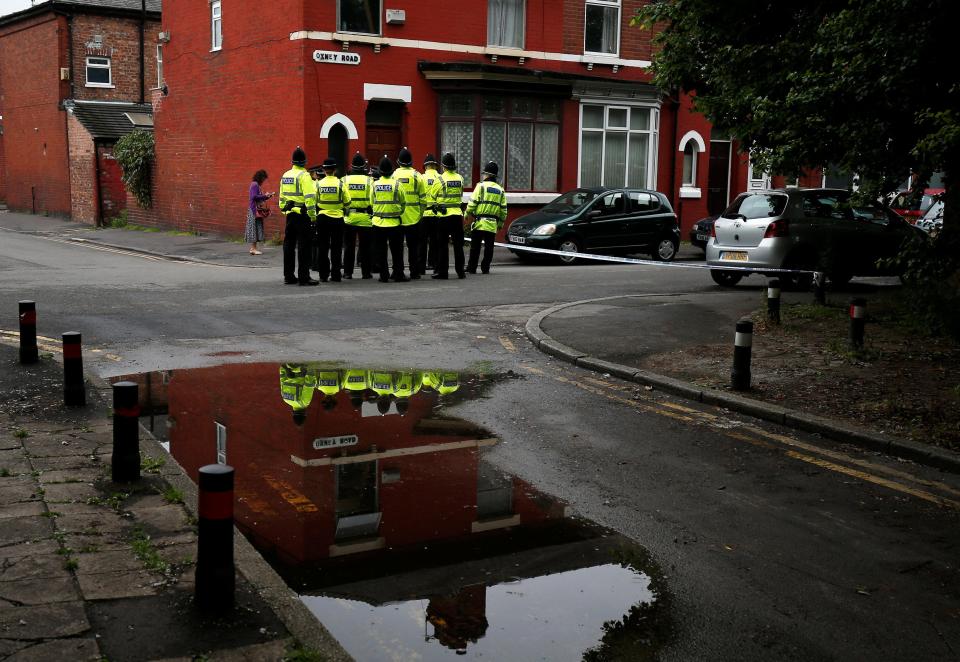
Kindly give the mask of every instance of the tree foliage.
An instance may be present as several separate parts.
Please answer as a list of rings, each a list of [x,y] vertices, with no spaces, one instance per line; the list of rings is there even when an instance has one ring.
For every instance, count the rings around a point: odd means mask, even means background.
[[[114,147],[113,153],[122,170],[122,180],[127,190],[135,196],[139,205],[145,209],[152,207],[150,169],[154,154],[154,133],[141,130],[136,130],[118,139]]]
[[[955,193],[960,151],[960,77],[953,57],[955,33],[954,0],[815,0],[810,2],[738,0],[663,0],[642,7],[633,24],[659,29],[654,67],[655,81],[663,88],[695,91],[695,105],[715,126],[742,141],[759,167],[784,174],[796,174],[806,167],[832,165],[846,171],[859,173],[872,194],[891,191],[914,169],[923,177],[939,170],[946,175],[948,217],[959,211]],[[945,217],[944,229],[957,225]]]

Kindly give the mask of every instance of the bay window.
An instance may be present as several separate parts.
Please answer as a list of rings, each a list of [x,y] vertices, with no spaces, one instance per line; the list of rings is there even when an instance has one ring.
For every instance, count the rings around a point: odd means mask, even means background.
[[[653,188],[655,177],[655,161],[659,113],[655,108],[634,106],[609,106],[597,104],[582,104],[581,109],[581,132],[579,185],[583,187],[603,186]]]
[[[621,4],[620,0],[587,0],[585,8],[584,52],[598,54],[616,56],[619,52],[620,18]]]
[[[520,49],[524,48],[525,22],[525,0],[488,0],[488,18],[487,41],[489,46]]]
[[[507,191],[538,191],[553,192],[558,190],[558,169],[561,103],[560,99],[462,94],[451,94],[440,97],[440,125],[441,153],[449,151],[456,156],[459,170],[469,188],[479,179],[483,166],[490,161],[496,162],[501,170],[499,180]]]
[[[337,30],[343,32],[378,35],[381,33],[381,15],[382,11],[381,0],[337,0],[338,11],[337,24]]]

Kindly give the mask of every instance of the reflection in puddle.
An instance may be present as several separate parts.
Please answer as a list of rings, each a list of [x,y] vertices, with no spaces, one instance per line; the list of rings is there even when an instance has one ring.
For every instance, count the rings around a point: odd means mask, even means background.
[[[485,462],[484,455],[499,440],[475,424],[443,414],[444,406],[481,397],[499,377],[436,372],[351,369],[319,363],[231,365],[137,376],[145,412],[167,412],[170,452],[194,479],[200,466],[220,461],[236,467],[236,524],[346,649],[359,660],[444,659],[455,654],[501,660],[650,659],[667,638],[667,618],[662,579],[641,547],[594,524],[567,515],[565,505]]]

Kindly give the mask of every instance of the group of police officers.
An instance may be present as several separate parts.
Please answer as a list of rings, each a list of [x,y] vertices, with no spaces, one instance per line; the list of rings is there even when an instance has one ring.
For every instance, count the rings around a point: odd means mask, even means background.
[[[464,213],[462,202],[464,183],[453,154],[445,153],[439,164],[431,153],[424,158],[422,174],[414,168],[412,155],[406,147],[399,151],[396,165],[385,155],[374,169],[358,151],[352,159],[350,175],[336,177],[337,161],[329,157],[318,167],[306,169],[306,153],[298,146],[292,154],[292,168],[282,175],[279,193],[279,206],[286,219],[283,253],[284,283],[305,286],[353,278],[354,256],[357,252],[362,278],[369,279],[378,271],[380,282],[418,280],[432,267],[434,279],[448,279],[448,244],[452,239],[456,277],[462,279],[479,268],[489,274],[497,229],[502,228],[508,212],[505,191],[496,181],[499,168],[495,162],[487,163]],[[469,262],[464,265],[464,218],[470,223],[471,243]],[[410,276],[405,276],[404,244],[406,242]],[[310,267],[319,272],[320,282],[310,277]],[[392,264],[388,265],[388,248]]]

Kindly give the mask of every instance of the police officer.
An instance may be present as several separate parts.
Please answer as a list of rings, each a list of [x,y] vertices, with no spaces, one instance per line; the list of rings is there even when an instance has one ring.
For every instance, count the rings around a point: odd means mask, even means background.
[[[400,227],[405,204],[403,196],[396,181],[392,177],[394,167],[388,157],[384,156],[379,164],[380,178],[374,182],[372,199],[374,236],[375,240],[376,256],[380,269],[379,282],[388,282],[390,276],[397,282],[404,282],[410,280],[404,275],[403,254],[403,237]],[[387,259],[388,244],[391,252],[393,268],[391,275]]]
[[[433,154],[427,154],[424,160],[424,171],[422,176],[424,184],[425,193],[423,197],[423,215],[420,222],[420,241],[419,245],[417,270],[419,274],[425,274],[428,267],[436,272],[438,244],[437,240],[438,220],[439,213],[436,208],[436,200],[433,194],[433,187],[440,179],[440,173],[436,170],[438,163]]]
[[[354,257],[357,253],[359,244],[359,260],[363,280],[372,278],[370,267],[372,262],[371,215],[370,216],[373,181],[367,174],[367,162],[358,151],[352,159],[351,174],[342,179],[348,200],[344,209],[345,228],[343,254],[343,277],[351,280],[354,268]]]
[[[316,216],[316,195],[314,183],[304,167],[306,163],[306,155],[299,146],[293,151],[292,160],[293,167],[282,175],[279,196],[279,205],[286,219],[283,247],[283,262],[284,280],[285,284],[316,285],[320,282],[309,278],[311,240],[314,230],[313,226]]]
[[[423,211],[423,202],[425,195],[425,186],[421,175],[412,167],[413,161],[411,152],[404,146],[398,154],[397,162],[399,166],[393,175],[404,197],[405,207],[400,225],[402,236],[406,240],[410,269],[410,278],[415,279],[420,279],[422,273],[418,267],[420,261],[418,255],[420,243],[420,223]]]
[[[305,422],[307,410],[312,400],[316,386],[316,375],[305,366],[298,364],[288,364],[280,365],[280,387],[281,397],[285,403],[291,407],[294,422],[299,426]]]
[[[496,181],[498,173],[498,165],[491,161],[486,164],[482,173],[483,179],[476,186],[466,210],[467,222],[472,220],[471,245],[467,271],[472,274],[476,273],[482,242],[484,248],[483,259],[480,265],[482,273],[488,274],[493,255],[496,233],[504,223],[507,215],[507,203],[504,190]]]
[[[345,189],[336,174],[337,161],[329,156],[322,164],[324,177],[317,182],[317,236],[319,248],[319,273],[321,281],[327,282],[328,278],[334,282],[341,282],[341,256],[344,228],[344,208],[348,201]]]
[[[448,241],[452,236],[455,268],[458,278],[466,278],[463,247],[464,239],[462,210],[461,206],[464,183],[462,178],[456,171],[457,164],[454,155],[448,152],[443,155],[441,162],[444,170],[431,192],[441,211],[439,219],[437,263],[437,271],[432,277],[436,279],[448,279],[448,269],[449,257],[447,247]]]

